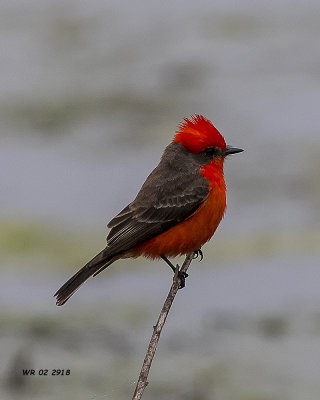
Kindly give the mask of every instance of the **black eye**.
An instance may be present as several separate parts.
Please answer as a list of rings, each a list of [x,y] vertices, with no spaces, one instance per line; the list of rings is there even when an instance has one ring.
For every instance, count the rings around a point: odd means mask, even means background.
[[[210,157],[218,156],[220,154],[220,150],[216,147],[208,147],[208,148],[204,150],[205,154]]]

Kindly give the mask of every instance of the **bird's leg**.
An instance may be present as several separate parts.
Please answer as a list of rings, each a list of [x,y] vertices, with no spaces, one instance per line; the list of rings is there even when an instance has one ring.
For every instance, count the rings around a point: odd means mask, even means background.
[[[161,257],[173,271],[175,274],[176,272],[176,268],[178,268],[178,276],[180,280],[179,290],[180,289],[185,287],[185,280],[188,276],[189,275],[185,272],[179,270],[179,265],[178,265],[175,267],[167,257],[163,256],[161,256]]]
[[[194,255],[193,258],[195,259],[199,257],[200,255],[200,259],[199,262],[203,260],[203,253],[201,249],[198,249],[194,251]]]
[[[174,273],[175,273],[176,269],[176,267],[174,267],[174,266],[168,258],[164,256],[161,256],[162,259],[167,263]]]

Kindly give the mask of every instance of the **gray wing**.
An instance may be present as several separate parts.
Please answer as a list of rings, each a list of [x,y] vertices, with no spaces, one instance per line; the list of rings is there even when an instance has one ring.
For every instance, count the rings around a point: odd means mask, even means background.
[[[160,164],[150,175],[142,187],[135,200],[126,207],[115,217],[109,222],[108,227],[111,229],[107,237],[107,244],[112,254],[116,254],[137,246],[163,232],[194,214],[199,207],[207,197],[209,192],[209,185],[207,180],[199,174],[198,170],[191,174],[184,171],[179,171],[173,170],[169,175],[164,171]]]

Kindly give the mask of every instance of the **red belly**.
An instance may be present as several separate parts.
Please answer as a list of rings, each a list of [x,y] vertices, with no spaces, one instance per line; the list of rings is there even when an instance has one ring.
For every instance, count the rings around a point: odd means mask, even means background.
[[[211,238],[218,226],[224,214],[226,206],[226,202],[225,185],[211,188],[208,196],[196,212],[189,218],[157,236],[147,241],[133,250],[132,256],[144,255],[148,257],[155,258],[162,255],[170,257],[185,254],[194,251],[198,249]]]

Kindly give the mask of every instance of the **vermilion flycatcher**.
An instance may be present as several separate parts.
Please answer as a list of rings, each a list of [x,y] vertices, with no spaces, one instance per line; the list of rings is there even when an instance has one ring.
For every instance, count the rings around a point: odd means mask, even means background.
[[[227,146],[223,137],[210,121],[201,115],[195,115],[181,123],[172,142],[168,145],[163,154],[159,164],[148,177],[134,200],[109,222],[108,227],[111,229],[107,237],[107,246],[64,284],[55,294],[57,305],[63,305],[88,278],[96,275],[120,258],[137,257],[141,255],[152,258],[162,258],[174,269],[167,257],[181,255],[193,252],[197,255],[201,254],[201,246],[211,238],[223,217],[226,207],[226,187],[224,179],[223,166],[224,160],[227,155],[241,152],[244,150]]]

